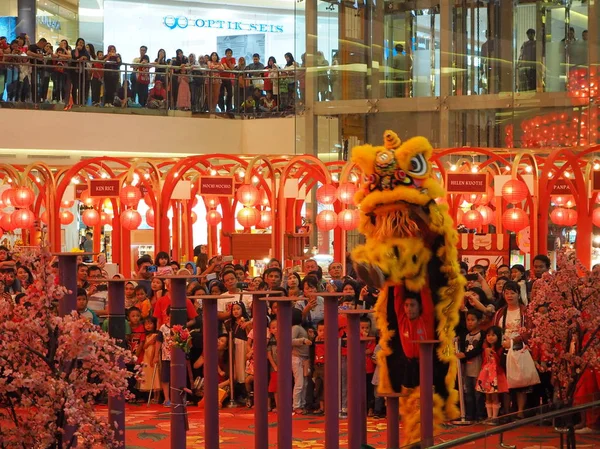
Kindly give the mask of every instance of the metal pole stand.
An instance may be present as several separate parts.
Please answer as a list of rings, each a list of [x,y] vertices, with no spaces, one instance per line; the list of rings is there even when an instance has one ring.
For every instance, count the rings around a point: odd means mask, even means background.
[[[465,426],[475,424],[471,421],[466,420],[465,412],[464,393],[464,389],[462,373],[462,365],[461,360],[457,358],[457,373],[459,393],[459,401],[461,417],[460,420],[452,421],[452,425]],[[455,339],[455,350],[458,354],[459,350],[459,339],[457,336]]]
[[[387,393],[380,396],[386,398],[387,441],[387,449],[400,449],[400,438],[399,425],[400,421],[399,416],[399,398],[407,396],[405,394],[397,393]]]
[[[231,324],[231,328],[228,333],[228,342],[229,352],[228,350],[229,358],[229,378],[230,392],[229,399],[224,406],[226,408],[236,408],[239,406],[235,401],[235,394],[234,389],[235,385],[234,374],[234,359],[233,352],[234,354],[233,333],[233,321]]]
[[[419,344],[420,350],[419,368],[420,380],[419,386],[420,390],[420,409],[421,431],[421,447],[426,448],[433,445],[434,441],[433,402],[433,356],[435,345],[440,342],[436,340],[423,340],[414,342]]]

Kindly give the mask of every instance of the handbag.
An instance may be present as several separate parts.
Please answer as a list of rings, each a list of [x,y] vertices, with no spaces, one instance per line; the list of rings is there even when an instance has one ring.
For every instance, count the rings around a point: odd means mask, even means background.
[[[522,349],[516,350],[514,349],[513,341],[511,338],[511,346],[508,352],[506,363],[506,375],[509,388],[520,388],[535,385],[540,383],[540,379],[533,360],[528,348],[524,345]]]

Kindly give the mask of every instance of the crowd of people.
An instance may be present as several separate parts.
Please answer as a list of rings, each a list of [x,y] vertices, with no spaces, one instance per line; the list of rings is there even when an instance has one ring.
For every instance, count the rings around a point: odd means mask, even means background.
[[[174,58],[168,58],[165,49],[159,49],[155,58],[150,58],[147,46],[141,45],[138,56],[127,65],[126,76],[123,70],[125,62],[114,45],[108,45],[106,52],[96,49],[82,38],[78,38],[72,47],[65,38],[55,47],[43,37],[31,44],[27,35],[20,35],[10,42],[4,36],[0,36],[0,102],[6,88],[7,102],[64,103],[67,108],[72,104],[111,107],[142,107],[154,109],[174,109],[197,112],[244,113],[249,114],[292,113],[303,98],[305,54],[300,65],[291,53],[284,54],[284,63],[278,63],[276,57],[270,55],[265,64],[258,53],[252,54],[252,61],[247,61],[244,55],[233,55],[232,49],[226,49],[224,56],[215,52],[197,56],[193,52],[187,55],[179,48]],[[326,70],[318,74],[319,96],[330,99],[332,80]],[[320,67],[330,66],[320,51],[316,61]]]
[[[208,261],[202,254],[181,266],[166,252],[159,252],[153,260],[148,254],[138,259],[132,276],[137,280],[125,283],[125,305],[127,313],[126,337],[129,347],[143,365],[141,377],[129,386],[137,401],[153,400],[170,406],[170,349],[173,336],[170,321],[170,285],[160,275],[192,275],[186,289],[187,326],[191,342],[188,357],[189,385],[194,393],[191,401],[200,402],[203,396],[203,376],[202,301],[194,298],[206,294],[223,296],[217,303],[220,332],[218,338],[220,396],[222,403],[231,398],[241,406],[253,407],[254,363],[268,363],[269,409],[275,411],[277,407],[278,350],[277,301],[268,302],[267,360],[257,361],[253,356],[252,291],[279,291],[285,295],[299,298],[293,305],[292,324],[292,372],[283,374],[293,379],[293,408],[295,414],[322,414],[327,406],[324,397],[325,337],[324,300],[318,292],[340,292],[339,309],[366,309],[360,320],[361,335],[375,337],[365,348],[366,387],[368,415],[375,418],[386,416],[385,400],[377,395],[379,334],[373,313],[367,313],[376,303],[380,291],[361,284],[348,261],[346,274],[342,263],[334,260],[325,270],[313,259],[306,260],[302,267],[287,268],[277,259],[270,260],[261,276],[249,277],[247,266],[233,262],[232,256],[217,256]],[[523,265],[488,267],[459,263],[467,282],[457,333],[457,356],[461,361],[466,420],[496,424],[508,419],[521,419],[533,408],[543,405],[550,407],[555,399],[553,391],[557,380],[553,377],[552,364],[542,348],[537,348],[529,342],[531,328],[529,302],[536,294],[536,281],[550,270],[551,262],[545,254],[534,257],[530,278]],[[108,331],[107,306],[108,293],[102,264],[81,262],[77,269],[77,313]],[[11,254],[8,248],[0,246],[0,271],[4,293],[19,298],[35,280],[28,266],[10,260]],[[506,377],[516,375],[505,362],[509,348],[521,348],[525,345],[529,347],[541,382],[510,389]],[[347,373],[346,320],[341,313],[337,329],[340,340],[340,359],[341,417],[347,414]],[[422,308],[417,297],[408,297],[399,311],[412,327],[418,327]],[[583,419],[576,432],[589,433],[596,431],[594,420]],[[542,305],[534,313],[546,313]]]

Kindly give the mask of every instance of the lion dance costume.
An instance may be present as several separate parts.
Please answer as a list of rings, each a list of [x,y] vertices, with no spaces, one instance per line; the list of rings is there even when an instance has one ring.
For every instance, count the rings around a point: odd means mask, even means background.
[[[403,143],[393,131],[385,131],[384,146],[376,147],[366,145],[353,148],[352,159],[363,171],[366,181],[354,199],[360,208],[360,232],[366,236],[366,243],[354,249],[352,255],[359,277],[372,286],[381,288],[375,310],[381,335],[380,342],[382,349],[379,355],[380,376],[379,393],[404,393],[401,404],[405,438],[409,444],[420,440],[419,385],[419,347],[415,340],[438,340],[433,362],[434,372],[434,422],[437,430],[443,421],[459,418],[458,393],[455,388],[457,371],[454,347],[455,327],[458,323],[465,281],[460,274],[456,245],[458,237],[446,205],[434,201],[444,196],[444,190],[433,175],[430,160],[433,148],[425,138],[415,137]],[[419,312],[416,316],[406,308],[409,299],[418,305]]]

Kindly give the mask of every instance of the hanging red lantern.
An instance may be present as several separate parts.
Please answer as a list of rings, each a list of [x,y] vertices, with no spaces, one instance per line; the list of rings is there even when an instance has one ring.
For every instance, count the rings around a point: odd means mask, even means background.
[[[569,204],[567,203],[571,203],[571,205],[566,207],[572,207],[574,204],[574,197],[571,195],[554,195],[552,196],[551,197],[551,203],[552,203],[558,206],[565,206]]]
[[[212,196],[206,196],[205,198],[204,196],[204,201],[206,208],[210,209],[214,209],[215,208],[219,205],[219,201],[218,197]]]
[[[32,227],[35,221],[35,215],[31,210],[27,209],[18,209],[11,213],[11,221],[15,228],[26,229]]]
[[[100,214],[94,209],[86,209],[82,214],[82,222],[88,227],[92,227],[98,225],[100,222]]]
[[[523,182],[517,179],[512,179],[507,181],[502,188],[502,196],[508,203],[515,204],[520,202],[527,198],[528,194],[528,189],[527,185]]]
[[[554,208],[550,214],[550,218],[552,222],[556,225],[561,226],[565,226],[567,215],[567,209],[560,207],[556,207],[558,208]]]
[[[257,202],[259,197],[259,193],[257,188],[252,185],[248,184],[243,184],[237,191],[236,196],[239,202],[243,205],[247,207],[254,206]]]
[[[256,225],[260,219],[260,215],[257,209],[250,207],[241,208],[237,214],[237,220],[239,224],[245,228],[249,228]]]
[[[218,225],[222,220],[222,216],[221,215],[218,211],[214,210],[209,210],[211,211],[208,211],[206,216],[206,220],[209,225],[214,226]]]
[[[41,215],[40,218],[41,222],[44,224],[48,225],[49,223],[49,215],[47,211],[48,210],[44,210]]]
[[[8,207],[14,206],[14,189],[10,188],[3,191],[2,194],[1,198],[5,208]]]
[[[355,210],[347,209],[342,211],[338,215],[338,224],[341,229],[346,231],[350,231],[356,229],[358,225],[359,221],[359,217],[358,210],[354,209]]]
[[[81,193],[80,200],[85,206],[90,207],[95,207],[99,204],[99,199],[94,197],[92,197],[91,198],[89,189],[86,189]]]
[[[136,207],[141,199],[142,197],[141,190],[134,186],[130,185],[122,188],[119,195],[122,204],[128,207]]]
[[[486,193],[481,194],[479,200],[474,203],[478,206],[485,206],[489,204],[494,198],[494,190],[492,187],[488,186],[486,190]]]
[[[475,210],[469,210],[464,214],[463,219],[463,223],[467,228],[471,229],[475,229],[479,228],[482,224],[483,219],[479,211]]]
[[[317,215],[316,222],[318,228],[323,231],[330,231],[334,229],[337,225],[337,215],[334,211],[330,210],[323,210]]]
[[[112,221],[114,217],[113,215],[105,213],[101,213],[100,216],[100,222],[102,226],[107,225],[112,225]]]
[[[470,205],[475,204],[477,204],[481,199],[481,195],[479,194],[474,193],[470,194],[466,194],[462,195],[462,201]]]
[[[62,200],[60,206],[62,208],[70,208],[74,205],[74,201],[70,200]]]
[[[335,186],[328,184],[322,186],[317,190],[316,194],[316,198],[318,202],[325,205],[329,205],[334,203],[337,194],[337,190]]]
[[[68,210],[64,210],[60,212],[59,216],[61,225],[68,225],[72,223],[74,219],[74,215],[69,211]]]
[[[9,232],[14,231],[15,227],[14,223],[12,223],[11,214],[3,214],[1,218],[0,219],[0,225],[4,231]]]
[[[477,211],[481,214],[482,220],[482,225],[488,225],[492,223],[493,223],[494,217],[494,213],[492,209],[487,206],[483,205],[478,207],[477,206]]]
[[[270,199],[265,189],[261,189],[259,195],[259,204],[265,207],[269,207],[270,205]]]
[[[565,226],[571,227],[576,225],[578,217],[577,211],[573,209],[566,209],[564,223]]]
[[[530,225],[529,224],[529,218],[523,210],[519,208],[512,208],[507,210],[503,213],[502,220],[503,225],[506,230],[514,232],[518,232]]]
[[[143,196],[143,200],[146,205],[151,208],[153,207],[152,200],[152,196],[154,196],[154,193],[152,192],[148,192]]]
[[[457,226],[463,224],[464,211],[463,210],[459,208],[457,211],[457,213],[455,225]]]
[[[153,209],[151,208],[149,209],[148,209],[145,215],[145,217],[147,225],[153,228],[155,227],[155,213]]]
[[[347,182],[347,183],[342,184],[338,187],[337,192],[337,197],[341,203],[346,204],[354,204],[354,199],[353,201],[354,196],[357,191],[357,188],[355,184]]]
[[[267,228],[271,226],[272,222],[272,215],[270,210],[264,210],[260,212],[260,218],[259,222],[257,226],[261,228]]]
[[[142,218],[140,214],[137,210],[129,209],[125,211],[120,215],[120,222],[123,227],[127,230],[134,230],[138,229],[142,222]]]
[[[600,207],[593,209],[592,220],[593,224],[598,227],[600,227]]]
[[[198,218],[197,214],[196,213],[192,211],[190,216],[191,218],[191,220],[192,224],[196,223]]]
[[[33,204],[35,197],[33,190],[25,186],[21,186],[15,189],[13,197],[14,201],[14,206],[20,208],[28,208]]]

